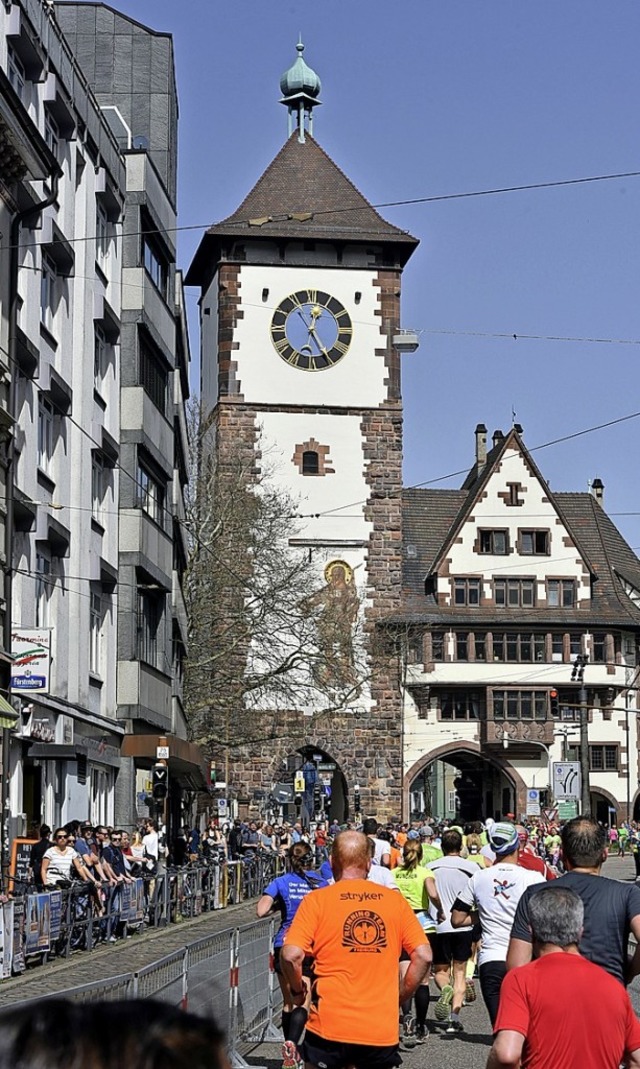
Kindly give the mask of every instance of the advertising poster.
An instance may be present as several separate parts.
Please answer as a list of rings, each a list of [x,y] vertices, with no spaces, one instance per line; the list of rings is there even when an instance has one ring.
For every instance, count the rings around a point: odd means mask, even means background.
[[[60,936],[62,928],[62,891],[58,890],[50,893],[50,940],[54,941]]]
[[[12,631],[11,642],[12,661],[11,666],[11,692],[16,693],[49,693],[51,637],[51,628],[20,628]]]
[[[25,949],[26,957],[50,950],[51,908],[50,894],[38,894],[27,896],[26,936]]]
[[[15,900],[11,904],[13,911],[13,974],[19,974],[25,971],[26,965],[24,948],[25,930],[25,898]]]
[[[13,957],[14,907],[13,900],[4,904],[2,910],[3,943],[2,966],[2,979],[10,977],[12,973]]]

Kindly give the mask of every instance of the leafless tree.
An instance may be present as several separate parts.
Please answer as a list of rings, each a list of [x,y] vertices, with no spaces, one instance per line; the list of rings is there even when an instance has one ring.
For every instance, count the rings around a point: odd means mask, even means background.
[[[352,576],[336,562],[326,576],[308,547],[294,545],[301,528],[297,503],[282,490],[261,449],[258,431],[252,441],[238,439],[225,455],[219,452],[216,421],[193,408],[190,415],[191,465],[186,521],[190,545],[185,587],[190,629],[185,681],[185,700],[192,737],[205,747],[228,751],[265,741],[265,730],[282,732],[283,717],[269,716],[275,710],[293,715],[308,711],[319,717],[345,708],[357,699],[367,682],[368,664],[360,634],[362,613]]]

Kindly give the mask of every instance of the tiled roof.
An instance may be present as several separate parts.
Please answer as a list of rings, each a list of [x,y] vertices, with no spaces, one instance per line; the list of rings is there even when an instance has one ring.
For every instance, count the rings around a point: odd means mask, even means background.
[[[208,229],[186,278],[187,284],[196,284],[209,256],[207,249],[222,238],[247,236],[267,238],[271,237],[307,240],[337,240],[391,244],[398,247],[401,261],[406,261],[419,240],[384,220],[314,139],[309,137],[301,143],[294,131],[240,206],[230,217]]]
[[[508,609],[437,606],[425,594],[425,581],[469,495],[465,490],[408,489],[403,494],[404,550],[404,593],[402,611],[394,616],[407,622],[467,624],[471,621],[486,625],[502,623],[506,626],[515,622],[514,611]],[[572,536],[585,554],[593,573],[592,598],[588,616],[589,626],[640,626],[640,609],[624,591],[623,579],[640,591],[640,562],[615,526],[592,495],[587,493],[554,493],[553,497]],[[584,627],[585,617],[579,610],[541,609],[517,609],[517,622],[531,626],[547,624],[569,627]]]

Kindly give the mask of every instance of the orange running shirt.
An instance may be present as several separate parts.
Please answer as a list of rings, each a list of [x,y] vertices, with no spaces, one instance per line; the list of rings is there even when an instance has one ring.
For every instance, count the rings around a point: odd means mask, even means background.
[[[285,945],[294,945],[313,956],[315,980],[308,1022],[308,1029],[326,1039],[347,1043],[386,1046],[397,1044],[399,1039],[399,959],[402,949],[411,954],[418,946],[426,943],[426,937],[415,915],[404,898],[397,891],[363,880],[342,880],[335,884],[315,891],[303,899],[285,939]]]

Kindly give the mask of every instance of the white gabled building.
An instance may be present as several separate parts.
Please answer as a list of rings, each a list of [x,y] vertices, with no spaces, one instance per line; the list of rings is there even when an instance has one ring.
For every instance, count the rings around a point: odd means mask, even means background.
[[[571,679],[577,656],[587,656],[584,678],[588,699],[591,811],[603,822],[635,815],[638,790],[637,699],[637,652],[640,629],[640,562],[602,509],[602,482],[595,480],[592,493],[552,493],[522,441],[521,428],[495,433],[488,453],[486,427],[476,428],[476,461],[461,490],[406,490],[404,496],[404,609],[396,620],[406,630],[408,651],[404,686],[403,759],[407,814],[427,813],[464,819],[525,813],[527,790],[540,790],[543,809],[554,805],[551,762],[578,758],[579,684]],[[549,692],[558,690],[558,711]]]

